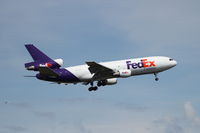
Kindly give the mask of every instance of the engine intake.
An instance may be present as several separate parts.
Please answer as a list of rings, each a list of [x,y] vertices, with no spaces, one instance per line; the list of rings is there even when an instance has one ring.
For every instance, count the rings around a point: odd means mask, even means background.
[[[64,64],[64,63],[63,59],[59,58],[61,59],[55,59],[54,61],[58,64],[59,64],[61,68]]]
[[[31,62],[25,64],[25,68],[28,70],[37,71],[39,70],[39,67],[43,66],[44,67],[48,67],[53,69],[54,68],[61,68],[59,67],[63,66],[64,62],[62,59],[56,59],[53,61],[47,62],[43,62],[39,61]]]

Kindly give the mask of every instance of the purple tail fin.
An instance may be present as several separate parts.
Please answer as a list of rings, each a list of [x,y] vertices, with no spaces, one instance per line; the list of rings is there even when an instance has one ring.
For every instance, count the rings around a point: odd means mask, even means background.
[[[59,64],[50,58],[48,56],[38,49],[32,44],[26,44],[25,46],[28,51],[32,57],[34,61],[34,62],[25,63],[25,67],[27,70],[31,70],[38,71],[40,66],[43,65],[43,66],[45,65],[46,67],[53,68],[51,69],[62,67]]]
[[[52,61],[52,59],[48,57],[48,56],[38,49],[32,44],[26,44],[25,46],[28,51],[32,57],[34,61],[42,61],[47,62],[48,61]]]

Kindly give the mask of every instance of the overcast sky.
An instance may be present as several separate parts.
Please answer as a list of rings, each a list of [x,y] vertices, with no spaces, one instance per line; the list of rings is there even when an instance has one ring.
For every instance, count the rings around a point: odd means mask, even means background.
[[[3,133],[199,133],[200,129],[200,90],[199,86],[200,74],[200,63],[198,57],[200,57],[200,15],[199,0],[120,0],[77,0],[73,1],[63,0],[0,0],[0,60],[1,64],[0,89],[0,132]],[[32,43],[52,58],[64,58],[64,67],[83,64],[87,61],[108,61],[147,56],[159,55],[168,56],[173,58],[179,63],[176,67],[165,72],[159,74],[160,81],[155,82],[153,75],[138,76],[125,79],[119,79],[117,85],[103,87],[95,92],[88,92],[88,86],[78,85],[59,85],[41,81],[34,78],[24,78],[23,75],[34,75],[37,73],[25,71],[24,67],[24,63],[33,61],[23,45],[27,43]]]

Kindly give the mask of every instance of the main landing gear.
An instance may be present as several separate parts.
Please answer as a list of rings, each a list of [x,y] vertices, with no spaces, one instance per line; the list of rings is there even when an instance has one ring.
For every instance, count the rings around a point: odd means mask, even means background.
[[[158,81],[160,79],[157,77],[157,73],[154,73],[155,79],[155,81]]]
[[[90,83],[91,87],[87,89],[89,90],[87,91],[95,91],[99,88],[97,86],[93,87],[93,82]]]
[[[97,84],[97,86],[92,86],[95,84],[92,82],[90,83],[91,87],[87,89],[89,90],[87,91],[94,91],[98,90],[98,87],[103,86],[107,85],[106,84],[106,81],[104,80],[100,81],[98,81]]]
[[[92,87],[88,88],[88,91],[95,91],[99,88],[96,86],[94,87]]]

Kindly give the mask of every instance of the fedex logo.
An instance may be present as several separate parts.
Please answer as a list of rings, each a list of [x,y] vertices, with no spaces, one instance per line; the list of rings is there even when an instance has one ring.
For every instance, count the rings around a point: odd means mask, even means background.
[[[50,68],[50,67],[54,66],[50,63],[45,63],[45,66]]]
[[[142,59],[141,62],[135,63],[131,63],[131,61],[126,61],[127,65],[127,69],[131,69],[131,68],[135,69],[140,68],[145,68],[157,66],[155,65],[155,61],[149,61],[146,59]]]
[[[126,71],[124,72],[121,73],[123,74],[128,74],[128,72]]]

